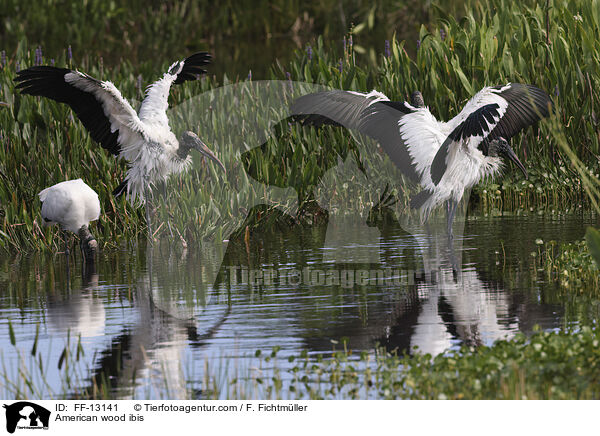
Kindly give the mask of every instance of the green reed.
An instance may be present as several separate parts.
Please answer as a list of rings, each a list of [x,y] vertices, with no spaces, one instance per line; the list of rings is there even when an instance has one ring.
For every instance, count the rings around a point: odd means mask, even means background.
[[[338,88],[364,91],[377,88],[394,99],[404,99],[415,89],[421,90],[433,114],[444,120],[457,113],[473,92],[484,86],[513,81],[532,83],[550,92],[555,103],[555,115],[513,139],[513,144],[532,176],[527,182],[509,166],[503,179],[486,181],[474,190],[472,208],[479,204],[484,212],[495,210],[571,210],[598,204],[598,143],[596,110],[598,105],[600,56],[598,0],[586,2],[568,1],[532,2],[527,5],[515,5],[504,0],[470,1],[458,19],[441,9],[436,9],[437,22],[420,28],[419,41],[392,39],[387,53],[383,43],[373,62],[364,56],[361,40],[370,25],[355,26],[342,49],[340,42],[318,38],[309,49],[298,50],[291,62],[273,62],[272,79],[302,81]],[[155,236],[187,241],[226,237],[233,229],[229,218],[247,205],[257,189],[250,179],[273,186],[289,186],[301,195],[301,201],[324,195],[335,210],[367,210],[379,200],[376,193],[360,191],[360,180],[343,180],[335,174],[326,188],[321,182],[328,168],[334,166],[338,158],[358,161],[353,139],[345,132],[329,128],[321,132],[295,127],[269,140],[263,153],[244,155],[240,150],[257,147],[256,134],[250,127],[229,132],[231,124],[243,125],[244,120],[235,115],[261,110],[251,98],[253,82],[207,77],[174,89],[170,102],[173,108],[201,94],[232,83],[249,98],[229,103],[231,108],[212,112],[192,107],[190,116],[201,126],[211,126],[216,133],[209,143],[228,167],[244,165],[247,172],[222,173],[199,159],[187,175],[173,177],[155,203]],[[115,247],[144,235],[146,229],[142,209],[113,198],[110,191],[123,179],[127,165],[114,159],[94,143],[68,107],[49,100],[19,95],[14,89],[15,70],[35,64],[35,50],[23,39],[0,72],[0,123],[2,130],[0,165],[0,248],[19,251],[44,249],[58,250],[61,242],[57,230],[42,228],[36,194],[42,189],[65,179],[81,177],[100,194],[103,215],[92,229],[105,248]],[[171,61],[170,55],[159,65],[152,61],[134,64],[125,60],[110,69],[91,57],[79,59],[65,51],[54,59],[55,65],[79,68],[96,77],[115,82],[126,98],[141,101],[144,87],[156,79]],[[362,155],[364,165],[394,173],[396,169],[374,143],[371,152]],[[402,198],[395,208],[406,207],[408,198],[399,181],[395,188]],[[173,121],[180,128],[187,120],[175,111]]]

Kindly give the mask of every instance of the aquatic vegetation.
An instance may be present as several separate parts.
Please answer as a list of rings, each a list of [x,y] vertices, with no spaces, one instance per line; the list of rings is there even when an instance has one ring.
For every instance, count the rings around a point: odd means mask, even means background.
[[[541,266],[544,270],[549,280],[558,281],[561,287],[566,289],[566,292],[589,293],[597,296],[600,289],[600,270],[597,263],[594,259],[588,244],[584,239],[575,243],[557,245],[554,241],[546,242],[544,251],[540,257]]]
[[[356,356],[351,350],[333,351],[331,356],[309,356],[305,353],[286,358],[294,367],[280,370],[276,364],[277,348],[268,354],[257,353],[257,369],[249,379],[237,378],[228,385],[219,384],[217,377],[210,386],[219,389],[209,393],[209,397],[222,398],[234,398],[228,393],[244,394],[246,398],[335,399],[346,398],[359,399],[373,398],[384,399],[597,399],[600,395],[599,381],[600,367],[600,331],[596,328],[585,327],[576,332],[539,332],[528,338],[522,335],[510,340],[500,340],[490,347],[471,348],[466,346],[434,357],[416,352],[410,356],[400,356],[380,350],[373,355],[363,352]]]
[[[201,378],[202,390],[195,392],[205,399],[554,399],[600,399],[600,329],[583,327],[577,331],[539,332],[529,337],[520,335],[510,340],[500,340],[490,347],[465,347],[435,356],[420,353],[416,350],[410,355],[399,355],[379,349],[374,353],[355,353],[345,347],[340,351],[333,350],[329,355],[309,355],[306,351],[296,355],[282,356],[278,347],[266,353],[257,350],[251,362],[237,363],[225,358],[223,365],[206,362]],[[110,399],[115,394],[102,378],[94,379],[88,389],[80,388],[88,369],[81,367],[82,350],[79,339],[67,341],[59,360],[59,369],[64,380],[61,392],[45,393],[44,367],[55,362],[37,361],[36,341],[31,356],[22,357],[34,361],[35,375],[22,368],[16,378],[5,367],[0,374],[0,391],[3,396],[19,399],[43,394],[53,398]],[[224,376],[227,365],[236,368],[237,376],[229,379]],[[158,390],[153,394],[168,395],[168,374],[163,374],[167,388]],[[197,398],[190,390],[188,398]],[[11,340],[14,346],[16,342],[13,335]]]

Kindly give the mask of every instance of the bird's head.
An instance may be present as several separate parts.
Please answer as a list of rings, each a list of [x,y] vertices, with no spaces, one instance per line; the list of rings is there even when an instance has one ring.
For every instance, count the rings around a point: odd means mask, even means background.
[[[83,225],[78,231],[78,235],[80,239],[80,245],[83,256],[85,261],[89,263],[93,263],[98,252],[98,243],[94,237],[89,230],[88,225]]]
[[[421,92],[417,90],[418,91],[414,91],[411,95],[411,105],[414,107],[421,108],[425,107],[425,105],[423,97]]]
[[[215,162],[225,171],[225,167],[223,164],[200,138],[194,133],[190,131],[185,131],[182,136],[180,143],[180,147],[179,152],[182,157],[186,157],[191,149],[195,149],[200,153]]]
[[[526,178],[528,178],[528,174],[526,169],[520,161],[512,148],[506,139],[502,137],[498,137],[490,142],[488,146],[488,156],[495,157],[501,157],[510,159],[522,171]]]

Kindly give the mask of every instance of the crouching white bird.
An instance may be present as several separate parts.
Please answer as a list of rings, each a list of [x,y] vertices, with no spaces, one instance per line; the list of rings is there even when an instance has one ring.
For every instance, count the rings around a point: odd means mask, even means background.
[[[456,207],[462,198],[465,190],[470,188],[487,176],[493,176],[500,172],[504,157],[514,162],[527,177],[527,172],[507,141],[524,128],[549,115],[551,101],[547,93],[532,85],[510,83],[505,85],[484,88],[469,100],[460,113],[448,122],[438,121],[425,105],[421,93],[415,90],[410,102],[392,101],[382,93],[375,91],[369,93],[335,90],[309,94],[295,100],[291,107],[292,117],[305,124],[317,126],[328,124],[354,129],[377,140],[402,173],[423,188],[411,201],[412,207],[420,209],[423,219],[427,218],[430,212],[444,201],[448,201],[448,234],[452,236],[452,223]]]
[[[111,153],[128,161],[129,167],[125,180],[112,193],[117,196],[125,192],[133,205],[138,200],[146,203],[146,217],[150,228],[148,201],[149,190],[152,184],[166,179],[169,175],[187,170],[191,163],[190,150],[195,149],[225,169],[222,163],[194,132],[185,131],[179,141],[170,128],[167,116],[168,98],[171,85],[197,79],[199,75],[207,72],[202,68],[211,61],[207,52],[198,52],[183,60],[173,63],[163,77],[147,88],[146,95],[137,113],[111,82],[98,80],[82,72],[49,66],[35,66],[18,72],[15,81],[19,82],[17,87],[24,94],[47,97],[68,104],[74,111],[95,141]]]
[[[100,203],[96,192],[80,179],[61,182],[43,190],[38,195],[42,203],[41,208],[41,214],[45,225],[59,224],[62,230],[65,244],[65,254],[69,254],[66,230],[78,235],[80,239],[80,244],[83,255],[86,260],[92,260],[98,248],[98,244],[88,228],[89,223],[98,219],[100,214]]]

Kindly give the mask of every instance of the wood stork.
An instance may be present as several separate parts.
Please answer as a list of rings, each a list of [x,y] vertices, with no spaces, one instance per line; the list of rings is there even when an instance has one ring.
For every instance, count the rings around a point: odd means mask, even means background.
[[[178,141],[170,128],[167,116],[169,90],[172,84],[179,84],[195,79],[206,71],[202,68],[209,63],[211,56],[205,52],[198,52],[182,60],[173,63],[163,77],[147,88],[146,95],[137,114],[112,82],[98,80],[82,72],[49,66],[35,66],[18,72],[15,81],[19,82],[17,87],[24,94],[47,97],[70,106],[88,130],[94,140],[111,153],[128,161],[129,167],[125,180],[112,193],[117,196],[125,192],[132,205],[145,200],[147,224],[151,233],[148,199],[150,185],[165,179],[171,174],[183,172],[191,165],[190,150],[195,149],[225,169],[221,162],[196,134],[186,130]]]
[[[456,207],[466,191],[485,177],[498,174],[502,166],[502,158],[507,158],[514,162],[527,178],[527,172],[508,142],[511,137],[549,114],[552,103],[547,93],[534,86],[515,83],[484,88],[469,100],[460,113],[448,122],[438,121],[426,107],[421,92],[415,91],[411,97],[411,102],[391,101],[383,94],[374,90],[368,93],[334,90],[304,95],[293,102],[291,109],[293,117],[305,124],[317,126],[328,124],[354,129],[377,140],[395,164],[409,178],[420,185],[424,189],[411,199],[411,205],[421,211],[422,219],[426,220],[432,210],[444,201],[448,201],[448,234],[452,237],[452,223]]]
[[[41,208],[41,213],[44,225],[59,224],[63,232],[65,247],[65,253],[69,256],[69,252],[66,231],[78,234],[83,257],[88,261],[92,260],[98,248],[98,244],[88,228],[90,222],[98,219],[100,214],[100,205],[97,193],[80,179],[75,179],[58,183],[41,191],[38,195],[42,203]]]

